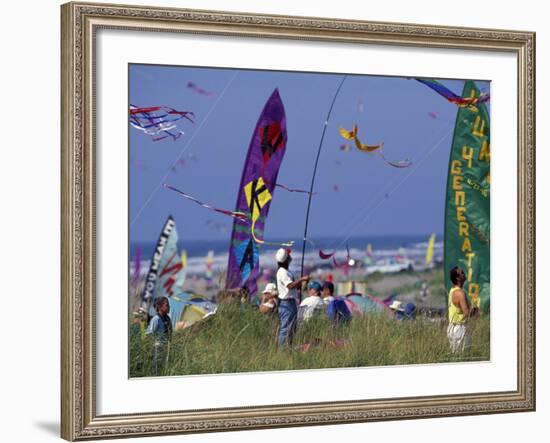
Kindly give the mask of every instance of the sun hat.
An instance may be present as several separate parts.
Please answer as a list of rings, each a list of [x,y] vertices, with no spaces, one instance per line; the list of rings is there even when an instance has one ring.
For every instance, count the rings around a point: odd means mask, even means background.
[[[285,262],[289,255],[289,251],[287,249],[281,248],[276,252],[275,258],[278,263],[282,263]]]
[[[265,289],[261,292],[264,294],[278,294],[277,287],[274,283],[268,283],[265,287]]]
[[[394,300],[389,307],[391,309],[398,311],[404,311],[404,309],[402,306],[402,302],[398,301],[399,300]]]

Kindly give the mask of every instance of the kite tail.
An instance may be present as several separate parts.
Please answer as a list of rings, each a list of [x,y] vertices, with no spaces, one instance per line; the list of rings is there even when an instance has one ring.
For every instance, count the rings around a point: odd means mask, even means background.
[[[265,241],[262,239],[257,238],[255,234],[255,221],[253,221],[251,229],[251,233],[252,237],[256,243],[264,245],[274,246],[285,247],[291,247],[294,245],[294,241],[284,242],[269,242]]]

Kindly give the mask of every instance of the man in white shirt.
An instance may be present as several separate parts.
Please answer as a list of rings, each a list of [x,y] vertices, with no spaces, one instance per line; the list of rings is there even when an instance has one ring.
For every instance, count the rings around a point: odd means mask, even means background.
[[[292,260],[290,253],[287,249],[282,248],[277,251],[275,256],[278,266],[276,277],[279,302],[279,308],[278,308],[280,324],[279,331],[279,346],[291,345],[296,328],[297,314],[297,309],[299,298],[299,294],[297,290],[303,282],[309,281],[309,277],[304,276],[297,280],[288,268]]]

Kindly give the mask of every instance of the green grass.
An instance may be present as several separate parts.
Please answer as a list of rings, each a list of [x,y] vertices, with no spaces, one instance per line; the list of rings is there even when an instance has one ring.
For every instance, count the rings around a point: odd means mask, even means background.
[[[183,375],[330,368],[377,366],[489,360],[489,317],[473,319],[469,323],[473,338],[473,346],[468,352],[456,356],[449,352],[445,321],[433,322],[420,318],[413,321],[398,322],[382,314],[375,314],[354,318],[351,323],[334,327],[325,317],[314,318],[299,328],[294,341],[294,347],[307,343],[320,343],[305,352],[288,349],[280,349],[276,344],[278,321],[275,316],[264,316],[251,306],[233,304],[221,305],[216,315],[203,324],[181,331],[174,331],[166,364],[162,375]],[[132,333],[130,341],[130,377],[151,376],[152,344],[150,337],[141,338],[139,333]],[[345,344],[338,349],[330,344],[335,340],[344,340]]]

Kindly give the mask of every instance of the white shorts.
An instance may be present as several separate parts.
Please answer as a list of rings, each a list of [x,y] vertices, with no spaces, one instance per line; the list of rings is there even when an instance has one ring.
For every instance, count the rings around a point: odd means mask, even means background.
[[[450,323],[447,330],[447,334],[449,341],[451,352],[455,353],[459,352],[463,352],[471,346],[471,338],[467,326],[464,324],[454,324]]]

